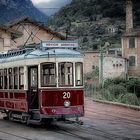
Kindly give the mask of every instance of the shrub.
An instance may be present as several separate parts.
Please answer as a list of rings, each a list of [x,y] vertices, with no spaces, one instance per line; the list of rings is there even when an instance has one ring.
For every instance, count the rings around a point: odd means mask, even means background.
[[[140,101],[135,94],[132,93],[128,93],[123,96],[122,97],[119,102],[132,105],[138,105],[139,106],[140,105]]]
[[[139,96],[140,98],[140,79],[131,79],[127,81],[126,80],[126,85],[128,92],[131,92],[136,94],[138,98]]]
[[[112,84],[107,87],[109,88],[107,88],[110,93],[114,95],[115,98],[119,98],[117,97],[121,94],[126,94],[127,93],[127,89],[123,86],[121,84],[115,85]]]
[[[97,96],[101,95],[102,100],[106,100],[110,101],[114,100],[114,96],[112,95],[108,89],[103,89],[105,88],[101,89],[100,89],[98,93],[99,95]]]
[[[105,80],[104,85],[105,89],[106,88],[111,85],[113,84],[114,85],[121,84],[119,85],[125,86],[126,80],[122,78],[118,77],[117,78],[109,79]]]

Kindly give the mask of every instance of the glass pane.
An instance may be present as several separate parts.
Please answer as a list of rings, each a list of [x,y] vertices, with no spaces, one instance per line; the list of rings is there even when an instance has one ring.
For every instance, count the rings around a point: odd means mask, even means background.
[[[4,69],[4,89],[7,89],[8,85],[7,78],[8,74],[7,76],[7,69]]]
[[[0,51],[3,51],[4,49],[4,39],[2,38],[0,38]]]
[[[9,89],[12,89],[13,87],[13,79],[12,68],[10,68],[8,69],[9,79]]]
[[[19,89],[24,89],[24,69],[25,68],[21,67],[19,69]]]
[[[18,89],[18,83],[19,77],[18,79],[19,70],[16,66],[14,69],[14,89]]]
[[[135,38],[134,37],[130,37],[129,40],[129,48],[135,48]]]
[[[74,64],[70,63],[62,62],[64,63],[59,63],[58,69],[59,75],[59,85],[62,85],[60,86],[65,85],[73,85],[73,65]]]
[[[135,60],[136,62],[135,57],[136,56],[130,56],[129,59],[129,66],[135,66]]]
[[[0,73],[0,89],[3,89],[3,70],[1,68]]]
[[[83,85],[83,64],[81,63],[76,63],[75,70],[76,70],[75,74],[76,72],[76,80],[75,78],[76,82],[77,87],[79,85]]]
[[[31,74],[30,72],[31,78],[31,87],[37,87],[37,68],[31,68]]]
[[[42,71],[41,75],[42,79],[42,81],[41,85],[44,86],[56,86],[56,65],[53,63],[47,63],[43,64],[41,68],[42,68],[41,72]]]

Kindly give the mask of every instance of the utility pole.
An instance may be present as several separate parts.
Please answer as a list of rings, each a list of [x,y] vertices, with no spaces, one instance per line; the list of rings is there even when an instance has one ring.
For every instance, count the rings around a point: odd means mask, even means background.
[[[104,80],[103,73],[104,69],[103,68],[104,63],[103,65],[104,61],[104,50],[108,48],[111,44],[109,42],[105,42],[104,45],[105,46],[100,45],[99,54],[100,52],[99,66],[99,83],[103,89],[104,84]]]
[[[99,83],[103,89],[104,84],[103,71],[103,59],[104,55],[103,52],[104,50],[102,46],[100,44],[100,50],[99,51],[100,53],[99,66],[100,64],[99,69]]]

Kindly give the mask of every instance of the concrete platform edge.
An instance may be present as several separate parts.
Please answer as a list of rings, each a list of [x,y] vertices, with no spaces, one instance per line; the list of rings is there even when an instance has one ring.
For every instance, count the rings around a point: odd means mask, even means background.
[[[124,107],[125,108],[129,108],[135,110],[140,111],[140,107],[132,105],[129,105],[121,103],[108,101],[103,100],[91,99],[95,102],[97,102],[101,103],[114,105]]]

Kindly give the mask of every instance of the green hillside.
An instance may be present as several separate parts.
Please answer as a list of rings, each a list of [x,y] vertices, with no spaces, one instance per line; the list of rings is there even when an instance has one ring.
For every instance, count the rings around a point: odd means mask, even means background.
[[[79,38],[79,40],[83,49],[88,50],[98,49],[99,44],[104,44],[105,42],[109,42],[113,45],[111,46],[120,47],[120,39],[121,35],[125,28],[125,0],[72,0],[72,2],[68,5],[62,8],[54,17],[49,20],[48,25],[53,29],[64,34],[67,34],[68,37]],[[134,0],[134,7],[135,19],[134,17],[135,22],[135,26],[139,25],[140,16],[140,11],[139,6],[140,8],[140,1],[138,0]]]

